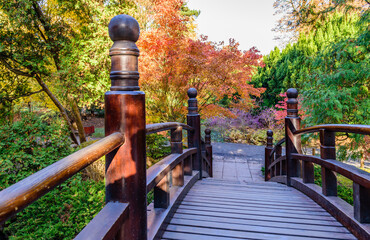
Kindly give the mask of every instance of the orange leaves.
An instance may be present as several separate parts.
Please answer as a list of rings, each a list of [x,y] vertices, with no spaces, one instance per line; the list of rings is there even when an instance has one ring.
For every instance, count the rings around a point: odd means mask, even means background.
[[[254,105],[251,96],[259,96],[264,90],[255,88],[248,84],[257,66],[261,65],[261,56],[255,48],[245,51],[238,50],[239,44],[232,38],[227,45],[207,41],[207,37],[203,36],[196,40],[189,38],[191,29],[186,28],[190,19],[179,12],[184,1],[178,0],[157,0],[153,2],[151,18],[153,22],[148,30],[143,32],[138,43],[141,54],[139,61],[139,66],[141,75],[140,82],[142,88],[147,94],[148,116],[156,116],[152,119],[181,121],[185,119],[187,97],[186,92],[188,88],[195,87],[198,91],[199,108],[206,114],[213,116],[218,114],[229,115],[229,110],[217,105],[218,101],[226,96],[231,97],[237,93],[242,98],[237,103],[233,103],[231,107],[249,109]]]

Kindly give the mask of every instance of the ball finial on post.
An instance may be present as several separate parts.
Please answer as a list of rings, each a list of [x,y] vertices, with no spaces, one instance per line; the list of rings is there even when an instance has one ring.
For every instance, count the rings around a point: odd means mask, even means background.
[[[187,92],[189,98],[188,103],[188,111],[189,115],[196,114],[198,114],[198,106],[196,96],[197,98],[197,90],[194,88],[190,88]]]
[[[131,16],[122,14],[114,17],[110,22],[108,27],[109,29],[109,35],[114,43],[109,54],[111,57],[111,71],[110,76],[112,84],[111,91],[133,91],[140,90],[138,83],[139,76],[138,67],[138,62],[139,50],[135,43],[138,39],[140,34],[140,28],[138,22]]]
[[[298,99],[297,101],[298,94],[298,90],[294,88],[289,88],[286,93],[288,98],[287,105],[287,116],[296,117],[298,116]]]
[[[207,128],[206,130],[205,128],[205,143],[206,145],[210,145],[211,143],[211,130]]]
[[[267,147],[272,147],[273,145],[273,132],[272,130],[268,130],[267,133]]]

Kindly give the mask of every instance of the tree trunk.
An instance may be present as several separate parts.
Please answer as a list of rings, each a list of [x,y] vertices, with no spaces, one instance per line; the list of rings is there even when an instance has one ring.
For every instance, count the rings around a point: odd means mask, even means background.
[[[65,109],[62,105],[50,90],[47,86],[37,74],[35,77],[35,78],[44,91],[49,97],[53,102],[60,112],[67,123],[70,131],[71,133],[71,137],[74,143],[76,143],[78,146],[79,144],[79,143],[73,131],[74,129],[74,128],[67,113]]]
[[[71,100],[72,111],[76,122],[77,127],[80,140],[80,143],[86,142],[86,139],[84,130],[81,118],[80,112],[79,110],[76,102],[75,99],[71,98],[70,100]]]

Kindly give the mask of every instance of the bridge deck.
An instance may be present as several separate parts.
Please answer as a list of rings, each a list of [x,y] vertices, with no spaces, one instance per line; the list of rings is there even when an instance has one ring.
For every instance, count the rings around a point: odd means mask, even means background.
[[[300,192],[281,184],[270,182],[263,182],[258,171],[258,160],[247,157],[215,154],[215,164],[214,162],[216,177],[205,179],[196,183],[184,198],[169,222],[161,239],[223,240],[238,239],[345,239],[356,239],[352,234],[323,209],[313,201]]]
[[[275,183],[250,182],[244,183],[233,181],[210,179],[205,179],[196,183],[183,200],[168,225],[162,239],[191,239],[200,240],[253,239],[351,239],[356,239],[352,234],[323,209],[305,195],[294,189]]]

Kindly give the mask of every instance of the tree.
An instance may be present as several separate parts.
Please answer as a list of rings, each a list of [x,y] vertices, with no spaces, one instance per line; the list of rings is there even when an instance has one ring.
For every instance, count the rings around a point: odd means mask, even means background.
[[[151,28],[142,34],[138,43],[141,53],[139,65],[141,74],[140,85],[147,94],[147,111],[151,121],[183,121],[186,109],[186,90],[191,87],[198,88],[199,109],[207,115],[220,113],[231,114],[228,110],[218,106],[217,102],[226,95],[231,97],[237,92],[241,97],[240,103],[235,103],[234,107],[252,108],[253,102],[250,95],[258,96],[264,90],[255,88],[248,84],[255,68],[260,64],[258,51],[254,49],[244,52],[238,50],[238,44],[233,40],[226,46],[208,42],[205,36],[195,41],[191,36],[195,35],[190,27],[191,19],[185,14],[180,13],[184,2],[180,0],[165,0],[161,1],[153,1],[152,8],[153,12]]]
[[[61,115],[67,123],[72,134],[73,140],[77,142],[73,132],[75,128],[72,123],[76,122],[81,141],[84,141],[84,134],[79,111],[79,106],[83,106],[89,102],[101,97],[103,91],[107,89],[109,63],[106,56],[110,43],[107,32],[106,27],[110,19],[118,13],[126,12],[135,6],[131,1],[122,2],[118,1],[103,2],[99,1],[24,1],[2,1],[0,7],[0,52],[1,76],[5,76],[5,72],[12,72],[6,77],[22,79],[23,86],[28,86],[27,91],[12,95],[19,97],[42,90],[58,109]],[[4,81],[2,87],[9,88]]]
[[[282,50],[276,48],[268,55],[263,58],[264,67],[259,67],[257,73],[253,77],[253,84],[257,87],[262,87],[267,89],[262,95],[263,106],[273,107],[280,99],[279,94],[284,92],[289,88],[294,87],[302,90],[305,88],[308,76],[312,70],[313,58],[320,52],[325,50],[327,46],[343,39],[355,36],[360,30],[359,26],[355,24],[359,21],[360,17],[356,15],[346,15],[339,13],[334,13],[326,18],[325,22],[317,22],[315,26],[316,30],[312,31],[308,34],[301,33],[297,43],[289,44]]]
[[[334,12],[360,14],[364,9],[368,8],[369,1],[365,0],[294,0],[275,0],[274,7],[276,10],[275,14],[282,15],[274,29],[277,32],[282,34],[278,37],[284,41],[282,42],[287,42],[298,39],[300,33],[308,34],[311,30],[315,30],[317,23],[326,21],[328,16]]]

